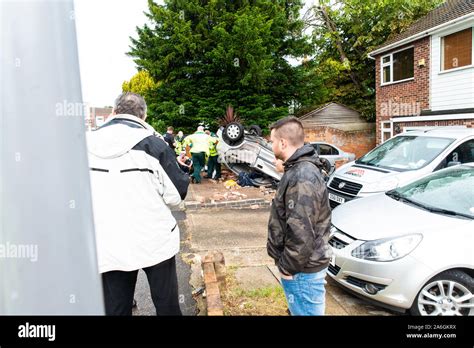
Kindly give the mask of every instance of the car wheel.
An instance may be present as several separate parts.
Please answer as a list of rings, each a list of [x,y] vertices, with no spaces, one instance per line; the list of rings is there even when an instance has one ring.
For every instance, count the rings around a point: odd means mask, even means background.
[[[243,139],[244,135],[244,129],[242,125],[236,122],[230,122],[224,129],[223,134],[223,138],[225,142],[229,145],[235,145],[240,142],[239,141]]]
[[[257,125],[253,125],[249,127],[249,133],[255,136],[257,136],[261,137],[263,133],[262,132],[261,128]]]
[[[331,174],[332,170],[332,166],[330,161],[329,160],[325,158],[319,157],[319,159],[322,165],[323,165],[323,169],[325,170],[328,175]]]
[[[418,294],[410,310],[411,315],[426,316],[465,316],[474,315],[474,279],[467,274],[458,270],[452,270],[441,273],[433,278],[425,284]]]

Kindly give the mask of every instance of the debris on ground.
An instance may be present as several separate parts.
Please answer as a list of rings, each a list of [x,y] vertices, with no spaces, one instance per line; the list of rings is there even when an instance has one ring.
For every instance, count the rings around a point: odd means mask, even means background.
[[[221,195],[217,194],[212,197],[216,197],[220,198],[215,200],[221,200],[231,201],[244,199],[248,197],[247,195],[236,191],[230,191]]]
[[[236,181],[231,179],[232,180],[228,180],[224,182],[224,186],[228,189],[238,186],[237,182]]]
[[[264,186],[259,186],[259,190],[264,194],[262,195],[270,195],[275,193],[276,191],[277,190]]]
[[[209,179],[204,179],[200,185],[192,185],[186,200],[187,203],[209,204],[208,203],[214,204],[226,202],[234,202],[244,200],[256,199],[263,200],[261,199],[271,200],[275,192],[273,189],[264,187],[254,187],[252,186],[242,187],[237,184],[236,180],[231,179],[224,181],[220,181],[216,186],[215,182]]]
[[[223,201],[227,199],[228,198],[224,195],[226,194],[216,193],[214,194],[213,194],[211,198],[211,202],[214,201]]]
[[[202,196],[197,196],[196,195],[195,200],[202,204],[206,202],[206,198]]]
[[[237,177],[238,176],[231,171],[229,170],[222,169],[221,178],[222,181],[232,180],[236,181]]]
[[[205,288],[203,287],[199,287],[199,288],[194,290],[193,292],[192,290],[192,296],[195,297],[196,297],[204,293],[205,292]]]
[[[236,191],[232,191],[228,193],[230,194],[228,195],[235,196],[242,198],[247,198],[247,195]]]
[[[265,195],[271,195],[275,193],[277,191],[270,189],[265,191],[262,193]]]

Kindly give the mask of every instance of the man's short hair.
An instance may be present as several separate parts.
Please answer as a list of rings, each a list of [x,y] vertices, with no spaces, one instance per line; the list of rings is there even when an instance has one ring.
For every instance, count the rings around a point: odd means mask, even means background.
[[[174,128],[172,126],[168,126],[167,129],[169,131],[174,131]]]
[[[140,119],[144,119],[146,115],[147,107],[146,103],[144,99],[141,95],[135,93],[129,92],[125,92],[120,95],[115,101],[115,106],[114,108],[115,114],[126,114],[133,115],[140,118]]]
[[[293,116],[288,116],[277,121],[270,126],[270,131],[275,130],[275,135],[280,138],[288,140],[291,145],[296,146],[304,144],[304,129],[302,124],[300,120]]]

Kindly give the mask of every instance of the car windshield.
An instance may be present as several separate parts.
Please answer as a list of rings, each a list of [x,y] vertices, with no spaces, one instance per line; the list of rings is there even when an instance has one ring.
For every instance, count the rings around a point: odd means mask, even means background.
[[[447,215],[463,217],[474,219],[474,167],[468,166],[457,166],[441,171],[437,172],[403,187],[387,192],[387,195],[395,199],[416,205],[433,212]]]
[[[417,170],[427,165],[432,161],[454,141],[454,139],[422,136],[415,136],[408,135],[404,136],[399,136],[392,138],[359,159],[355,163],[384,168],[399,171]]]

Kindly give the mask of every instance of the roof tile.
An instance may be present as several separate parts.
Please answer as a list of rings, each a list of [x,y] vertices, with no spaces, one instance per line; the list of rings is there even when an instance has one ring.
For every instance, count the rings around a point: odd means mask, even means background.
[[[474,13],[474,0],[448,0],[435,9],[431,11],[426,15],[415,22],[411,26],[401,33],[394,36],[378,47],[374,51],[378,50],[402,40],[423,32],[466,15],[470,13]]]

